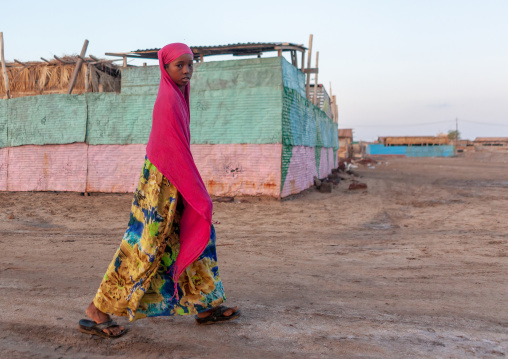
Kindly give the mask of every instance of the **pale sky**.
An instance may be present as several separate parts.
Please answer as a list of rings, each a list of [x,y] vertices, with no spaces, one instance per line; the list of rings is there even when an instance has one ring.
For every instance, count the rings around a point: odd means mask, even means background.
[[[289,42],[308,45],[309,33],[314,35],[313,50],[319,51],[319,81],[328,87],[330,82],[338,99],[340,128],[353,128],[357,139],[369,140],[388,135],[435,135],[455,128],[455,118],[459,118],[459,130],[464,138],[495,136],[508,136],[508,0],[433,0],[265,1],[141,1],[103,2],[31,1],[3,2],[0,6],[0,31],[4,31],[5,55],[8,61],[15,59],[25,61],[80,52],[84,39],[90,40],[87,54],[103,57],[105,52],[119,52],[161,47],[170,42],[184,42],[190,45],[217,45],[242,42]]]

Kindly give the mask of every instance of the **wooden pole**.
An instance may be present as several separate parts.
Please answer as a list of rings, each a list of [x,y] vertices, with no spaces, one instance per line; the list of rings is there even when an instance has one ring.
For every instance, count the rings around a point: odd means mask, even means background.
[[[86,65],[85,83],[85,92],[89,92],[89,84],[90,68],[91,65],[89,64]]]
[[[333,95],[333,99],[335,114],[335,122],[338,123],[338,118],[339,116],[338,111],[338,107],[336,99],[336,95]]]
[[[305,50],[303,50],[301,54],[301,71],[303,72],[305,65],[304,66],[305,54]]]
[[[330,80],[329,85],[329,91],[330,105],[332,117],[333,122],[335,122],[335,110],[334,97],[332,91],[332,85]]]
[[[307,69],[310,70],[311,66],[312,45],[313,40],[313,36],[311,33],[309,40],[309,46],[307,58],[308,59],[307,64]],[[310,85],[310,72],[307,72],[306,85],[306,98],[309,99]]]
[[[456,118],[456,125],[455,142],[455,154],[457,154],[458,138],[458,118]]]
[[[67,92],[67,94],[71,94],[77,79],[80,70],[83,63],[82,57],[84,59],[89,41],[85,40],[84,44],[81,51],[80,56],[77,61],[76,66],[73,73]]]
[[[317,106],[317,100],[318,82],[318,73],[317,71],[315,74],[315,81],[313,97],[313,104]],[[318,71],[318,64],[319,52],[316,52],[316,70]]]
[[[11,98],[9,86],[9,81],[5,62],[4,55],[4,49],[3,32],[0,32],[0,55],[2,70],[6,92],[7,99]]]

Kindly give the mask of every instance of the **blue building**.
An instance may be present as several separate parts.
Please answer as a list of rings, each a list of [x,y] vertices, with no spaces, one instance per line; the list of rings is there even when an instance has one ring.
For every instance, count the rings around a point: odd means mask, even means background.
[[[446,136],[407,136],[403,137],[380,137],[378,141],[380,143],[368,144],[366,151],[368,156],[390,156],[413,157],[450,157],[454,156],[455,150],[454,146],[450,144],[450,139]]]

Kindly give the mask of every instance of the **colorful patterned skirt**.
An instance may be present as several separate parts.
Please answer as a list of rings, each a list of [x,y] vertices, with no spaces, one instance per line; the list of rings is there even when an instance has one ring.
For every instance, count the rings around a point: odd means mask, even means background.
[[[180,246],[179,238],[181,211],[178,190],[157,169],[150,161],[146,158],[132,204],[129,224],[119,248],[107,270],[93,302],[100,311],[119,316],[128,316],[130,321],[149,316],[162,316],[195,314],[214,308],[226,300],[218,269],[215,242],[215,231],[212,225],[210,240],[206,248],[199,258],[180,276],[177,287],[179,300],[177,299],[174,282],[172,278],[173,268]]]

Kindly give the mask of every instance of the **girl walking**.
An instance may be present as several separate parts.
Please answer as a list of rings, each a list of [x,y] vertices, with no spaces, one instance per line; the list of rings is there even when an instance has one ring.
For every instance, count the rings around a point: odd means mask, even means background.
[[[116,253],[106,272],[95,297],[86,310],[88,318],[79,321],[79,331],[106,337],[119,337],[128,330],[111,320],[110,315],[128,316],[130,321],[144,317],[195,314],[197,324],[210,324],[239,318],[240,312],[237,307],[229,308],[220,305],[226,300],[218,269],[215,244],[215,233],[212,223],[212,203],[194,162],[190,149],[190,137],[189,84],[193,71],[193,53],[186,44],[174,43],[163,47],[158,53],[161,76],[160,86],[154,108],[152,128],[147,147],[147,153],[132,204],[128,228]]]

